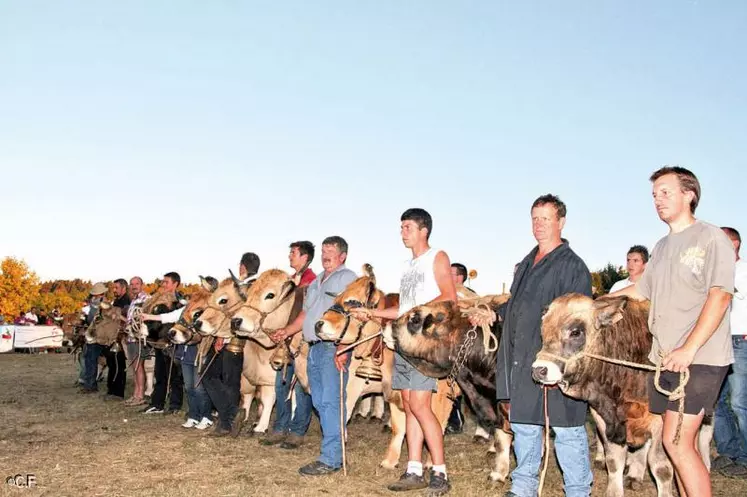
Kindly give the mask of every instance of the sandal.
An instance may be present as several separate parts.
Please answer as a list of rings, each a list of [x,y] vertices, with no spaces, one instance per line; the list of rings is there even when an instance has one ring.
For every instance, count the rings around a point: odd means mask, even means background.
[[[125,404],[129,407],[134,407],[141,406],[146,404],[146,401],[142,398],[138,398],[140,399],[134,399],[132,402]]]

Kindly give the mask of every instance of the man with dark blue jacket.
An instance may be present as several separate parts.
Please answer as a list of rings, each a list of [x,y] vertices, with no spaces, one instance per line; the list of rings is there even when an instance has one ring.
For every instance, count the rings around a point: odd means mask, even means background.
[[[566,215],[566,205],[555,195],[543,195],[534,202],[531,211],[533,234],[538,244],[524,259],[517,268],[510,292],[512,297],[500,312],[503,323],[503,335],[497,357],[496,393],[499,401],[510,401],[510,419],[517,465],[511,475],[512,487],[506,495],[512,497],[533,497],[537,495],[542,448],[543,427],[545,420],[542,387],[532,379],[531,366],[542,345],[541,321],[544,310],[556,297],[573,292],[591,296],[591,275],[586,265],[561,237]],[[549,389],[547,393],[549,421],[555,433],[556,456],[563,472],[565,495],[569,497],[589,496],[592,481],[587,434],[584,426],[588,404],[563,395],[559,389]]]

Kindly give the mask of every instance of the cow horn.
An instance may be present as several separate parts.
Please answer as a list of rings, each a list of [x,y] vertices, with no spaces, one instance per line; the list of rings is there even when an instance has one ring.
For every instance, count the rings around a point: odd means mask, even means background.
[[[371,279],[375,282],[376,278],[373,269],[372,265],[366,262],[363,266],[363,274]]]
[[[228,270],[234,285],[241,299],[245,301],[248,298],[241,287],[241,283],[238,279],[234,274],[230,268]]]

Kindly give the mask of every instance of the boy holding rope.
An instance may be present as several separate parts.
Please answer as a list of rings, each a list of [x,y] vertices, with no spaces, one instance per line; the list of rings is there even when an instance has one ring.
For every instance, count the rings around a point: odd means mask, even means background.
[[[696,439],[705,414],[712,414],[722,384],[733,358],[728,310],[734,290],[735,257],[731,243],[720,228],[696,219],[693,214],[698,205],[701,191],[697,177],[690,171],[680,167],[663,167],[651,176],[654,202],[659,218],[669,226],[670,232],[656,244],[643,276],[636,284],[609,295],[651,300],[649,327],[654,338],[649,359],[667,371],[661,375],[661,386],[671,391],[678,386],[681,372],[689,369],[690,378],[684,389],[685,397],[679,444],[675,439],[679,418],[677,402],[670,401],[649,384],[650,412],[663,414],[663,444],[676,470],[677,481],[681,497],[711,497],[710,475],[696,448]]]
[[[398,481],[387,486],[390,491],[403,491],[427,488],[426,495],[430,497],[446,494],[450,489],[445,464],[442,429],[431,409],[431,395],[437,388],[436,379],[423,375],[395,351],[392,389],[401,391],[406,418],[406,437],[408,449],[408,467]],[[432,229],[432,217],[424,209],[414,208],[404,212],[401,217],[401,235],[404,245],[412,251],[412,258],[405,262],[401,278],[399,307],[384,309],[352,309],[351,313],[363,321],[373,318],[395,319],[416,306],[439,301],[457,301],[457,296],[448,255],[443,251],[430,247],[429,240]],[[423,477],[422,450],[424,442],[428,445],[433,464],[429,482]]]

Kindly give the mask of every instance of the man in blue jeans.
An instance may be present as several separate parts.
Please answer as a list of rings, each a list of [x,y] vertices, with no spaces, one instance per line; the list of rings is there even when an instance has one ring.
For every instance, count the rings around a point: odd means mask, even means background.
[[[714,436],[718,455],[712,465],[712,469],[732,478],[747,479],[747,266],[739,257],[741,238],[739,233],[735,228],[723,227],[722,229],[733,243],[736,255],[735,289],[730,316],[734,362],[723,385],[715,410]]]
[[[292,357],[290,364],[277,375],[275,387],[276,395],[275,409],[276,415],[271,434],[260,440],[260,444],[267,446],[278,445],[282,448],[288,450],[297,449],[301,444],[310,424],[312,412],[312,398],[297,381],[293,390],[296,408],[292,410],[292,402],[289,397],[295,371],[294,359]],[[293,278],[299,288],[307,288],[317,277],[309,267],[314,258],[315,248],[310,241],[298,241],[290,244],[289,262],[295,272]]]
[[[325,311],[331,307],[337,294],[341,292],[356,278],[356,274],[345,267],[344,263],[347,257],[348,247],[347,242],[339,236],[333,236],[325,239],[322,244],[322,264],[324,272],[318,275],[308,288],[304,301],[303,310],[295,320],[286,327],[278,330],[272,335],[272,339],[277,343],[302,330],[304,341],[308,342],[310,348],[307,366],[307,372],[311,390],[312,403],[318,414],[322,431],[321,454],[317,460],[300,468],[299,473],[306,476],[324,475],[338,471],[342,466],[342,445],[340,419],[340,394],[339,371],[344,371],[343,390],[347,383],[348,375],[349,353],[336,357],[337,347],[331,342],[321,342],[315,334],[315,326]]]
[[[541,325],[543,310],[556,298],[567,293],[579,293],[591,297],[591,275],[583,261],[560,236],[566,220],[566,205],[555,195],[544,195],[536,199],[531,209],[532,230],[537,244],[519,265],[516,270],[510,293],[512,297],[499,313],[503,321],[503,335],[497,355],[496,393],[499,401],[510,401],[510,419],[517,465],[511,476],[512,484],[507,496],[533,497],[537,495],[543,443],[543,428],[545,417],[542,386],[534,382],[531,376],[531,365],[542,344]],[[555,435],[556,456],[563,473],[565,496],[570,497],[590,496],[593,477],[590,464],[588,440],[585,425],[587,404],[563,395],[559,389],[549,389],[547,393],[548,412]]]

